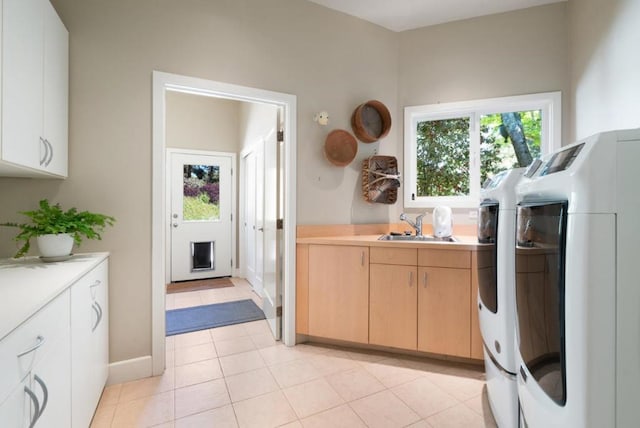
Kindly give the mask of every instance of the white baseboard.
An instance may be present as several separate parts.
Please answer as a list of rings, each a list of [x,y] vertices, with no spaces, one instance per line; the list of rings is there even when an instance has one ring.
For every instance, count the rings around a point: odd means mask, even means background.
[[[147,356],[121,361],[109,364],[109,375],[107,381],[107,385],[122,383],[152,376],[152,356]]]

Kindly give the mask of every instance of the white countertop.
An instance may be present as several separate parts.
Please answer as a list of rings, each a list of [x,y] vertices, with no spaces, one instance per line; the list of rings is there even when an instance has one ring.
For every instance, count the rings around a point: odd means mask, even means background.
[[[63,262],[44,263],[37,257],[30,257],[19,259],[0,259],[0,341],[12,331],[101,262],[108,257],[109,253],[87,253],[74,255],[71,259]]]

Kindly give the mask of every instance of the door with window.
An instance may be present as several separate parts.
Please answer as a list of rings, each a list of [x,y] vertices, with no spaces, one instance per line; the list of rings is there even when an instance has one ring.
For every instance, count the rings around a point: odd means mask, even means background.
[[[183,152],[170,152],[171,207],[170,230],[170,250],[171,282],[206,278],[230,276],[232,271],[232,166],[233,154],[195,154]]]

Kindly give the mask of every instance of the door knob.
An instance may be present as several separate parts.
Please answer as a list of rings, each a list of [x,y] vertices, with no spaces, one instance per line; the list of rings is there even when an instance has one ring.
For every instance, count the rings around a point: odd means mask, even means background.
[[[171,225],[175,228],[179,227],[178,226],[178,223],[174,223]]]
[[[176,219],[178,218],[178,214],[176,214],[174,213],[172,217]]]

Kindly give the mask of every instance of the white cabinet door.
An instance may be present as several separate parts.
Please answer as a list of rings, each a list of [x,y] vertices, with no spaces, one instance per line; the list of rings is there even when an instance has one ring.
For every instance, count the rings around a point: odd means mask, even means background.
[[[71,373],[70,360],[70,329],[67,323],[66,335],[60,338],[53,348],[33,370],[31,376],[31,390],[37,398],[40,405],[40,414],[36,423],[35,427],[71,427],[71,386],[69,381]]]
[[[10,428],[21,428],[31,426],[35,419],[35,427],[69,427],[71,422],[70,349],[70,291],[66,290],[0,342],[0,383],[3,388],[10,386],[10,392],[0,408],[0,426]]]
[[[30,398],[25,391],[25,386],[28,386],[29,379],[24,379],[26,380],[19,384],[2,404],[0,404],[0,421],[3,427],[11,428],[15,427],[20,428],[29,426],[31,421],[34,416],[32,403]]]
[[[2,118],[0,175],[17,176],[67,176],[68,150],[68,32],[48,0],[4,0],[2,4]]]
[[[42,104],[43,96],[44,28],[43,0],[3,0],[2,20],[2,158],[6,161],[33,168],[39,168],[45,154],[45,144],[42,138],[42,125],[43,117]]]
[[[71,357],[72,365],[71,369],[72,413],[72,427],[87,427],[90,423],[107,379],[108,371],[108,262],[105,260],[71,287],[71,313],[72,335]]]
[[[43,137],[49,152],[42,166],[45,170],[58,175],[67,176],[68,150],[68,32],[50,3],[45,0],[44,11],[44,92],[43,103]]]

